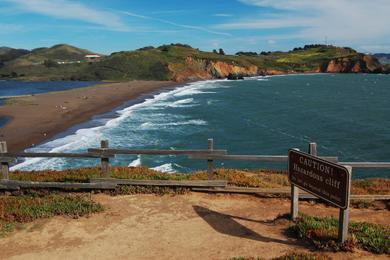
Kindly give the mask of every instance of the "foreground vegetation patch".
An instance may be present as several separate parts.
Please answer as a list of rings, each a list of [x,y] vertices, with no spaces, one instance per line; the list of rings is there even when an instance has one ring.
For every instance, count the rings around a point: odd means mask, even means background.
[[[182,195],[187,193],[191,190],[189,188],[179,187],[166,187],[154,186],[124,185],[118,185],[118,186],[112,194],[117,195],[125,195],[142,194],[146,194],[167,195]]]
[[[103,209],[101,205],[89,200],[86,196],[54,195],[47,195],[43,196],[36,194],[29,194],[31,195],[11,196],[4,196],[0,197],[0,236],[12,231],[18,224],[30,222],[40,218],[47,218],[60,215],[75,218],[93,213],[102,211]]]
[[[329,260],[332,258],[328,256],[321,254],[317,254],[298,252],[293,252],[277,257],[269,259],[271,260]],[[265,258],[257,257],[236,257],[229,259],[230,260],[265,260]]]
[[[301,215],[295,224],[289,228],[292,231],[300,238],[311,242],[317,249],[329,249],[337,251],[351,251],[356,247],[375,253],[381,254],[383,253],[390,254],[390,228],[377,224],[362,222],[351,222],[349,225],[349,238],[345,243],[341,244],[337,242],[338,228],[338,219],[331,217],[316,217]]]
[[[229,185],[243,187],[272,188],[290,187],[286,171],[280,170],[274,170],[262,169],[256,170],[252,169],[250,170],[228,169],[221,168],[214,171],[214,179],[227,180]],[[101,171],[99,167],[90,167],[88,168],[71,169],[60,171],[47,170],[43,171],[15,171],[10,174],[10,179],[24,181],[61,182],[89,182],[90,179],[101,178]],[[206,171],[201,171],[190,173],[164,173],[150,169],[146,167],[110,167],[110,174],[111,178],[126,179],[155,180],[207,180],[208,178]],[[352,194],[390,194],[390,179],[371,178],[373,179],[352,180]],[[364,207],[362,202],[360,206]]]

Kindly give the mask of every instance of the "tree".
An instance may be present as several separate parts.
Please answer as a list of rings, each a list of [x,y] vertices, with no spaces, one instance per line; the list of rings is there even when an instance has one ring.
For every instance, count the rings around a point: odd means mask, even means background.
[[[215,49],[214,48],[212,52],[215,54],[218,54],[217,50]]]
[[[47,68],[54,67],[58,66],[57,62],[54,61],[50,59],[46,59],[48,60],[45,60],[43,64],[45,65],[43,66],[49,67]]]
[[[255,52],[248,52],[240,51],[236,53],[236,55],[241,56],[255,56],[259,55]]]
[[[219,50],[219,54],[221,55],[225,55],[225,53],[223,49],[221,47]]]

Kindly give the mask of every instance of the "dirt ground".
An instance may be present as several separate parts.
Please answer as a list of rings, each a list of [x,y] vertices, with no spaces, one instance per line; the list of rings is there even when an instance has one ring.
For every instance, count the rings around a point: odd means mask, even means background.
[[[93,200],[100,202],[105,208],[104,212],[77,219],[61,217],[36,221],[0,240],[0,259],[196,259],[225,259],[241,256],[247,257],[252,256],[268,258],[279,256],[292,251],[311,252],[313,248],[288,236],[284,230],[290,223],[286,220],[275,223],[271,221],[280,214],[288,213],[290,204],[288,199],[267,199],[244,195],[230,195],[194,193],[184,195],[172,196],[140,195],[112,196],[100,194],[91,196]],[[351,221],[366,221],[390,225],[390,211],[367,209],[351,209],[350,217]],[[305,213],[315,215],[338,215],[338,209],[301,201],[300,210]],[[388,256],[371,254],[364,251],[357,251],[353,253],[325,253],[336,259],[388,259]]]

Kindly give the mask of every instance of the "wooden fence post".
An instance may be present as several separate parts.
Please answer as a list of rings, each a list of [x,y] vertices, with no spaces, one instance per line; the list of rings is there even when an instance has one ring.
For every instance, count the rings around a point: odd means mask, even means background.
[[[209,160],[211,159],[207,160],[208,168],[207,166],[208,179],[211,180],[212,180],[213,176],[213,160]],[[213,151],[214,147],[214,143],[212,138],[208,139],[208,149],[209,151]]]
[[[344,243],[347,239],[348,235],[349,217],[349,200],[348,203],[348,207],[345,209],[340,209],[339,214],[339,218],[338,235],[338,239],[340,243]],[[352,167],[348,166],[345,166],[349,172],[350,173],[349,175],[351,178],[352,174]],[[348,182],[351,183],[351,180]]]
[[[308,151],[310,155],[315,156],[317,156],[317,144],[313,142],[314,143],[310,143],[309,146],[309,151]]]
[[[1,162],[1,166],[2,178],[4,180],[8,180],[9,178],[9,163],[7,162]],[[0,144],[0,153],[6,153],[8,152],[7,147],[7,143],[5,141],[1,141]]]
[[[101,160],[101,172],[103,177],[105,178],[109,178],[109,157],[103,157],[102,155]],[[109,143],[108,140],[102,140],[101,143],[101,149],[107,149],[109,147]]]
[[[299,208],[299,188],[296,186],[292,184],[291,185],[291,206],[290,210],[291,220],[294,221],[298,218]],[[298,149],[293,149],[298,151],[300,150]]]

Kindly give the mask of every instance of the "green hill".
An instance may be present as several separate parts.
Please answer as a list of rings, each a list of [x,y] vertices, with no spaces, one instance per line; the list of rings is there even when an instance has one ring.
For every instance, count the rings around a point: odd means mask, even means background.
[[[71,75],[77,74],[83,70],[82,66],[77,63],[85,60],[85,55],[92,53],[91,51],[74,47],[66,44],[61,44],[46,48],[40,48],[34,49],[27,53],[14,59],[4,62],[2,68],[0,68],[0,78],[16,78],[32,80],[37,79],[49,80],[54,79],[70,79]],[[66,63],[60,65],[61,62]]]
[[[7,53],[8,51],[12,50],[12,48],[4,46],[0,47],[0,55]]]
[[[190,80],[250,76],[270,74],[318,72],[332,72],[336,73],[361,72],[373,73],[386,72],[380,63],[374,57],[359,53],[352,49],[325,45],[307,45],[302,48],[296,48],[287,52],[263,52],[259,54],[252,52],[240,52],[235,55],[225,55],[214,52],[205,52],[184,44],[176,44],[164,45],[157,48],[151,47],[146,47],[133,51],[117,52],[103,58],[98,62],[84,62],[84,55],[91,52],[63,44],[47,48],[36,49],[27,54],[9,62],[0,70],[0,77],[7,78],[40,79],[68,79],[91,80],[130,80],[134,79],[186,81]],[[57,61],[79,61],[83,62],[67,64],[58,64]]]
[[[4,66],[6,62],[11,61],[21,56],[28,54],[30,51],[22,49],[17,49],[6,47],[0,47],[0,67]]]
[[[46,60],[61,61],[75,61],[84,60],[84,55],[91,53],[90,51],[82,49],[77,48],[69,45],[64,44],[60,44],[54,46],[50,48],[40,48],[34,49],[29,53],[11,61],[8,65],[13,67],[28,66],[40,63],[42,63]]]

